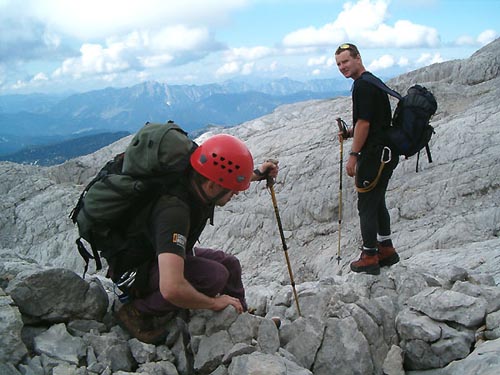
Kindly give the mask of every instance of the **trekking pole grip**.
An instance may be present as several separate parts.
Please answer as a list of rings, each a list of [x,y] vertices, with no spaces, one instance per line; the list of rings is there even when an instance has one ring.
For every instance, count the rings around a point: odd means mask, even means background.
[[[336,119],[339,131],[340,132],[342,133],[342,141],[348,138],[349,136],[347,125],[344,120],[343,120],[339,117]]]

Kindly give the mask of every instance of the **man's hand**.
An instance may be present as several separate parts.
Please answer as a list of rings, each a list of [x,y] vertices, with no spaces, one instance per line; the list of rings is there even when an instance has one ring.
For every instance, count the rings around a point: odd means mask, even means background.
[[[349,156],[349,158],[346,165],[346,171],[349,177],[354,177],[355,173],[356,173],[357,157],[353,156]]]
[[[352,127],[348,129],[345,129],[345,131],[339,131],[338,134],[338,138],[339,142],[342,142],[347,139],[353,137],[353,131]]]
[[[239,314],[243,312],[243,308],[240,301],[238,299],[228,295],[221,295],[214,298],[214,303],[212,307],[211,306],[211,310],[215,311],[219,311],[224,309],[225,308],[230,305],[234,307],[238,313]]]
[[[263,163],[255,170],[253,175],[252,177],[252,181],[260,181],[268,178],[269,177],[273,178],[273,179],[277,177],[279,169],[278,162],[279,164],[278,160],[270,159],[269,159]]]

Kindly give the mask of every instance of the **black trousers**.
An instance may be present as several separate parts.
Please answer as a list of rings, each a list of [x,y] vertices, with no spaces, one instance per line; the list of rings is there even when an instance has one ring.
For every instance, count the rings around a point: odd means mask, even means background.
[[[376,186],[368,192],[358,192],[358,210],[363,246],[367,248],[376,248],[377,238],[377,234],[384,236],[391,234],[391,229],[390,216],[386,204],[385,196],[389,181],[398,163],[398,156],[393,154],[391,160],[386,163]],[[358,166],[356,174],[356,186],[361,187],[374,180],[377,174],[380,164],[381,157],[379,151],[371,154],[362,156],[358,162]]]

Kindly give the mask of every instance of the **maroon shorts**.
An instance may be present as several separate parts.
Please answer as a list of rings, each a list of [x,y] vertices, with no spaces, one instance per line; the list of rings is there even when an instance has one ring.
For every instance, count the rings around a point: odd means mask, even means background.
[[[215,250],[203,248],[194,248],[194,255],[188,254],[185,259],[184,276],[189,283],[198,291],[208,296],[213,297],[219,294],[226,294],[239,299],[245,312],[247,309],[247,305],[245,299],[245,293],[241,277],[242,272],[239,260],[234,256],[219,250]],[[143,297],[135,298],[132,303],[140,312],[150,315],[163,315],[168,312],[180,309],[162,297],[159,288],[159,275],[158,262],[156,261],[151,264],[149,278],[149,282]]]

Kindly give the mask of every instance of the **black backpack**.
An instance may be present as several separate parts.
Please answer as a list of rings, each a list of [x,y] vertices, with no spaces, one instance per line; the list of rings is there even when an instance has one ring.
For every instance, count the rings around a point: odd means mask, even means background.
[[[404,97],[394,90],[390,88],[378,78],[370,74],[362,74],[362,79],[374,85],[399,100],[392,119],[392,125],[386,132],[390,148],[394,152],[407,158],[417,154],[417,159],[416,170],[418,173],[418,166],[420,151],[425,147],[428,160],[431,164],[432,160],[429,146],[429,142],[433,134],[435,134],[434,128],[430,124],[430,118],[434,115],[437,110],[437,102],[433,94],[427,89],[419,85],[414,85],[408,89],[407,93]]]
[[[89,260],[94,259],[96,263],[96,270],[102,269],[100,254],[107,260],[109,266],[117,257],[121,258],[120,269],[114,273],[118,276],[129,268],[137,265],[137,259],[131,259],[127,265],[125,250],[132,248],[139,248],[144,246],[139,235],[130,230],[130,222],[150,203],[159,196],[165,187],[173,185],[184,175],[189,166],[189,157],[197,146],[179,126],[170,121],[166,124],[158,124],[146,123],[133,138],[125,151],[115,156],[113,160],[107,162],[90,183],[86,186],[70,216],[72,220],[78,227],[80,237],[76,241],[78,251],[85,261],[84,276],[88,269]],[[92,254],[84,246],[82,239],[86,240],[91,246]],[[107,272],[109,277],[115,278]]]

